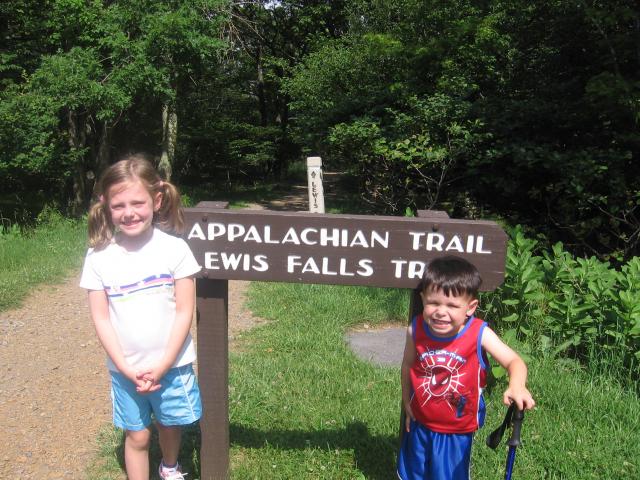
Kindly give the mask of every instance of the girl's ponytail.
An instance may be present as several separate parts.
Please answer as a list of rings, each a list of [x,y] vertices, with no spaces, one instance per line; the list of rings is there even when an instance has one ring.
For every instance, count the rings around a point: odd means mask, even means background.
[[[95,249],[100,250],[106,247],[110,242],[113,236],[113,227],[109,218],[104,200],[101,197],[97,202],[92,205],[88,214],[88,229],[89,245]]]
[[[184,219],[181,204],[180,195],[176,187],[169,182],[161,181],[159,192],[163,195],[160,207],[156,215],[155,224],[163,231],[174,234],[181,234],[184,227]]]

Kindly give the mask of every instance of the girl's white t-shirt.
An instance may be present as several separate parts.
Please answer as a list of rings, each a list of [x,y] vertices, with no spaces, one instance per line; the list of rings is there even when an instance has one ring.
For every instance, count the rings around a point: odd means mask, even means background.
[[[152,238],[139,250],[130,252],[113,242],[99,252],[89,248],[85,261],[79,286],[88,290],[104,290],[108,298],[110,318],[128,365],[140,370],[154,367],[161,359],[165,351],[175,319],[176,307],[174,281],[195,274],[201,269],[185,241],[154,228]],[[173,367],[185,365],[194,361],[196,357],[192,338],[189,333]],[[108,357],[108,368],[113,371],[118,370]]]

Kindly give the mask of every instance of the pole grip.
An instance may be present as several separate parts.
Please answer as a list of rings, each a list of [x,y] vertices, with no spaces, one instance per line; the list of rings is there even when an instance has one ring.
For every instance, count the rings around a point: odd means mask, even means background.
[[[524,419],[524,411],[519,409],[515,408],[513,413],[512,422],[512,429],[511,436],[507,443],[511,447],[516,447],[521,445],[521,441],[520,437],[522,424]]]
[[[492,432],[490,434],[486,439],[486,443],[490,448],[495,449],[498,447],[508,426],[512,425],[511,424],[514,408],[515,410],[515,404],[512,403],[508,408],[504,419],[501,425]]]

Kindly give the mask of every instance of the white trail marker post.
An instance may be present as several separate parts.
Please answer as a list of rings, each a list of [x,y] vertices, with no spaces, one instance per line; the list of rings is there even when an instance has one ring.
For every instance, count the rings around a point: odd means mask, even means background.
[[[307,160],[308,187],[309,197],[309,212],[314,213],[325,213],[324,196],[322,180],[322,164],[321,157],[308,157]]]

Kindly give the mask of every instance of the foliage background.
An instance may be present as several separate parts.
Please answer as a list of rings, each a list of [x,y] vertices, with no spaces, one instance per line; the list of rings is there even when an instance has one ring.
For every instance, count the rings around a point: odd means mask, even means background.
[[[454,217],[498,217],[544,236],[549,246],[559,240],[573,253],[621,263],[637,254],[640,225],[638,218],[638,126],[640,103],[640,13],[634,0],[588,1],[457,0],[445,3],[428,0],[251,1],[215,0],[182,1],[8,0],[0,5],[0,180],[3,216],[15,220],[33,213],[44,200],[54,200],[61,208],[80,215],[90,200],[96,175],[125,151],[143,149],[155,154],[164,173],[183,184],[208,181],[227,186],[285,175],[290,164],[311,155],[321,155],[327,168],[354,172],[360,193],[374,212],[395,214],[423,208],[445,209]]]
[[[46,203],[75,216],[84,215],[99,173],[126,151],[143,149],[153,153],[163,174],[190,192],[206,190],[207,199],[284,178],[307,155],[321,155],[326,168],[348,172],[369,213],[404,214],[420,209],[445,209],[453,218],[494,218],[513,231],[507,267],[507,282],[487,304],[519,338],[528,337],[540,351],[571,354],[588,362],[596,345],[610,356],[609,360],[637,372],[639,330],[637,256],[640,237],[638,150],[640,146],[640,11],[634,0],[590,1],[455,0],[450,2],[406,0],[273,1],[185,0],[8,0],[0,5],[0,213],[4,239],[20,225],[38,224],[37,216]]]

